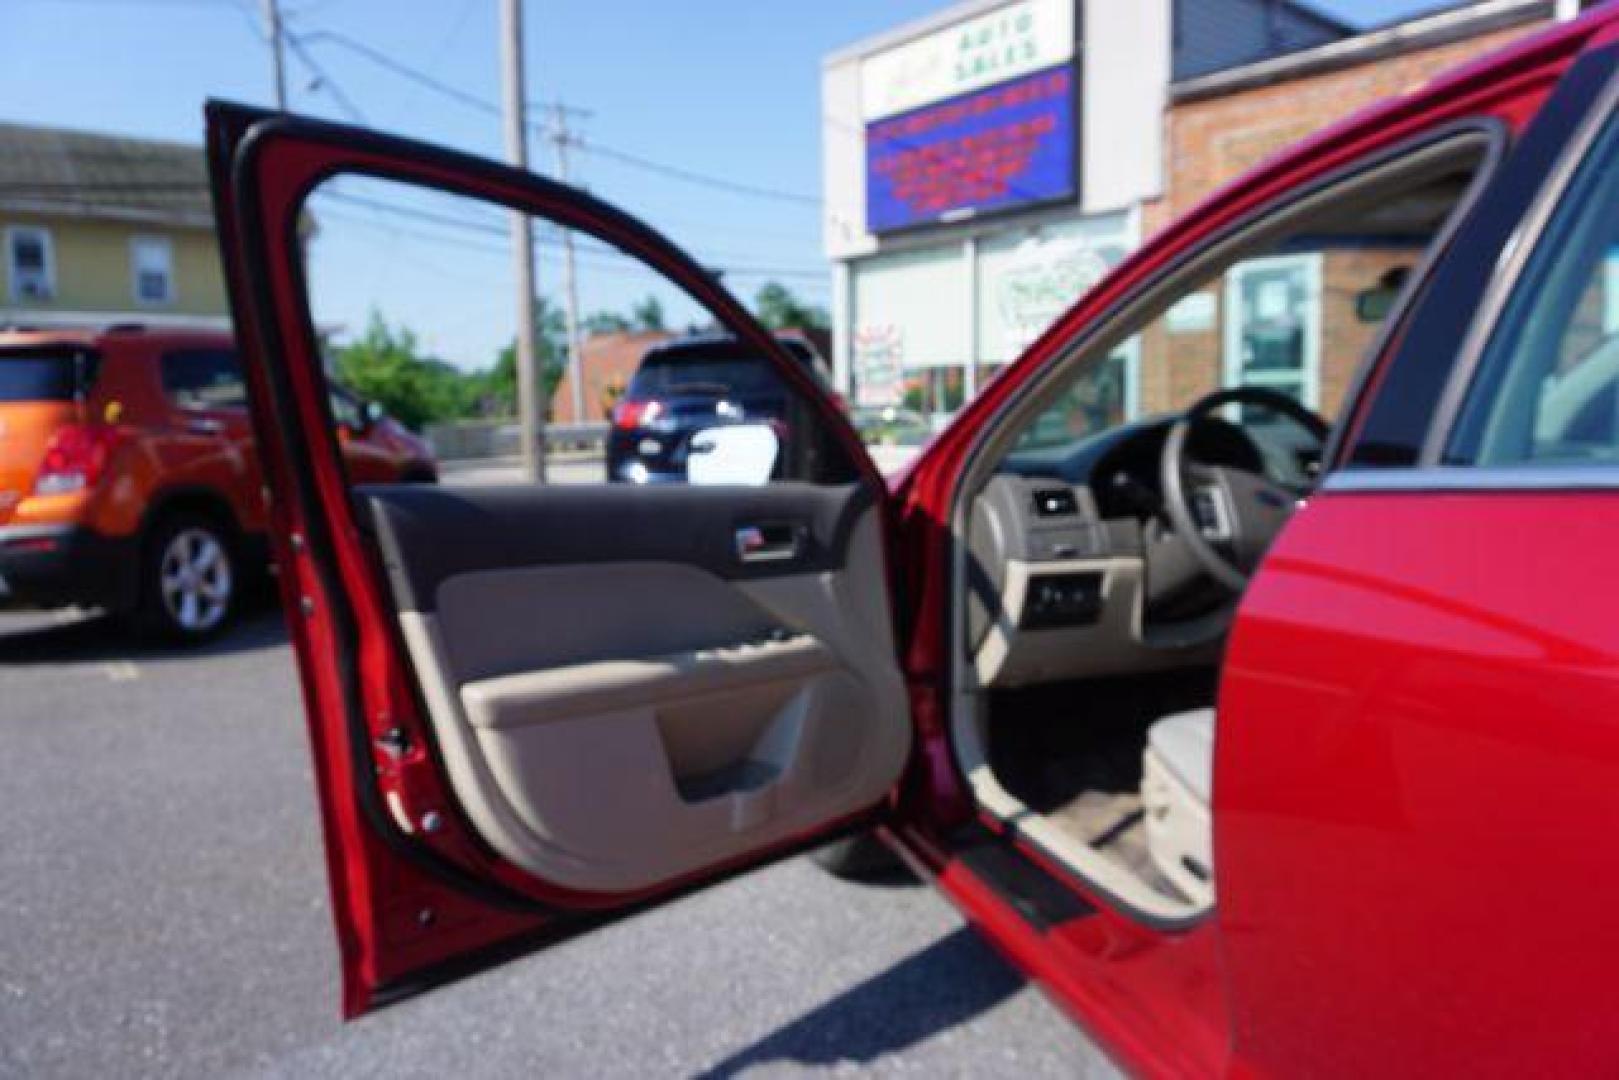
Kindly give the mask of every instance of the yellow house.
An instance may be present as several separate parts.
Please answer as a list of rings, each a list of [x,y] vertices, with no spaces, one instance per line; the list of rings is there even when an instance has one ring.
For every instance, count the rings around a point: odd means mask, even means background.
[[[203,151],[196,146],[5,123],[0,123],[0,325],[95,325],[136,321],[154,325],[229,328],[229,306],[219,263]]]

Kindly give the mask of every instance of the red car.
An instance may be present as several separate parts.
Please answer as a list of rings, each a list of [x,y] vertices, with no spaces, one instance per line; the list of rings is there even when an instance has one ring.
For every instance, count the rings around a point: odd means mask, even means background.
[[[1619,826],[1619,576],[1619,199],[1619,12],[1609,7],[1323,132],[1218,193],[1132,255],[981,393],[890,490],[832,400],[702,267],[636,221],[579,191],[446,150],[294,117],[214,104],[208,114],[216,203],[273,501],[273,527],[309,711],[348,1016],[870,825],[1130,1070],[1166,1074],[1611,1074],[1619,1070],[1619,929],[1610,929],[1619,867],[1606,830]],[[330,430],[295,238],[304,197],[326,177],[358,172],[513,206],[613,245],[677,282],[815,408],[827,449],[793,479],[756,486],[347,488]],[[1223,354],[1230,384],[1167,416],[1086,430],[1087,378],[1124,344],[1208,364],[1211,353],[1165,312],[1233,275],[1250,282],[1285,259],[1314,259],[1323,314],[1361,332],[1321,334],[1281,318],[1287,296],[1255,285],[1256,331]],[[1301,347],[1363,349],[1361,373],[1328,419],[1309,406],[1331,400],[1293,365]],[[701,442],[702,453],[740,453],[734,475],[770,476],[769,442],[736,424]],[[1332,285],[1354,254],[1366,287]]]

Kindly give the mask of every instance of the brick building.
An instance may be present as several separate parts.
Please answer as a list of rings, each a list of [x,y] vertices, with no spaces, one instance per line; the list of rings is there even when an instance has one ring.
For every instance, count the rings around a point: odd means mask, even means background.
[[[1475,0],[1385,26],[1358,30],[1299,0],[960,0],[933,16],[828,56],[823,69],[825,246],[834,268],[835,367],[839,388],[860,404],[904,403],[944,419],[1134,246],[1223,184],[1314,131],[1579,11],[1580,0]],[[1110,423],[1176,408],[1221,385],[1260,384],[1293,394],[1330,418],[1378,324],[1355,304],[1371,287],[1393,285],[1422,253],[1415,237],[1378,236],[1369,227],[1308,251],[1291,251],[1237,265],[1123,346],[1074,389],[1074,406],[1093,422]],[[983,180],[999,170],[1017,173],[1003,188]],[[1040,171],[1048,157],[1069,167]]]
[[[642,357],[648,349],[675,336],[667,331],[616,331],[590,335],[580,345],[580,363],[583,386],[583,416],[574,416],[571,378],[569,372],[563,375],[551,398],[550,421],[557,424],[592,423],[604,421],[638,367]]]
[[[1368,105],[1412,89],[1457,64],[1495,50],[1557,17],[1556,4],[1529,0],[1496,1],[1456,7],[1321,46],[1171,84],[1165,128],[1165,181],[1162,197],[1143,208],[1143,232],[1154,232],[1221,186],[1282,149]],[[1420,252],[1369,231],[1365,236],[1340,238],[1316,251],[1278,255],[1240,263],[1210,285],[1197,303],[1201,318],[1157,320],[1141,337],[1139,401],[1143,414],[1182,408],[1217,385],[1259,382],[1297,395],[1327,417],[1335,415],[1379,323],[1356,314],[1355,297],[1414,263]]]
[[[975,391],[984,377],[1015,357],[1076,295],[1120,260],[1140,240],[1143,206],[1162,192],[1163,126],[1171,83],[1352,35],[1352,27],[1300,0],[957,0],[935,14],[851,45],[825,58],[822,76],[824,246],[833,264],[834,372],[839,389],[860,406],[908,405],[941,421]],[[1112,364],[1097,383],[1100,408],[1115,419],[1137,412],[1133,367]]]

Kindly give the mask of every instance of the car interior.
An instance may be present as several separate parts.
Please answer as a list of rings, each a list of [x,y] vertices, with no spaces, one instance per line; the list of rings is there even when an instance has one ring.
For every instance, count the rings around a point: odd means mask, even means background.
[[[1397,313],[1490,155],[1490,139],[1475,131],[1432,144],[1307,193],[1215,245],[1198,263],[1171,272],[1132,309],[1119,312],[990,425],[961,487],[956,516],[959,654],[952,723],[957,758],[981,810],[1093,887],[1150,921],[1193,920],[1213,908],[1217,874],[1211,814],[1219,673],[1225,640],[1245,586],[1271,541],[1313,486],[1350,379]],[[1098,424],[1091,381],[1120,353],[1153,359],[1173,373],[1157,395],[1158,410],[1130,423]]]

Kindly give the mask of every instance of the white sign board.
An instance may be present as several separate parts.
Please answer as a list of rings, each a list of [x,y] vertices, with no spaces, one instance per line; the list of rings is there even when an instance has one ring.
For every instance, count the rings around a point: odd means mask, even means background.
[[[1003,342],[1013,356],[1023,351],[1123,257],[1122,247],[1098,247],[1077,236],[1047,240],[1032,238],[1020,245],[1011,262],[998,278],[996,300],[1002,324]]]
[[[1074,0],[1021,0],[869,56],[860,63],[862,119],[870,122],[1067,62],[1074,56]]]
[[[763,424],[738,424],[699,431],[691,440],[687,465],[687,481],[694,485],[724,485],[761,486],[769,482],[780,448],[779,439],[771,427]]]

